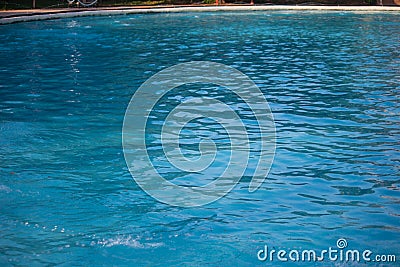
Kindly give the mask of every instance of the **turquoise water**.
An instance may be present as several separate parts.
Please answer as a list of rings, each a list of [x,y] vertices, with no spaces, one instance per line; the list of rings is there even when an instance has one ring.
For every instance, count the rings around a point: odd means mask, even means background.
[[[24,265],[101,266],[119,265],[144,266],[262,266],[272,263],[258,261],[256,253],[266,245],[276,249],[323,249],[336,246],[337,239],[345,238],[350,249],[369,249],[376,254],[399,254],[400,244],[400,129],[400,52],[399,48],[400,18],[399,14],[369,14],[306,12],[196,13],[73,18],[0,26],[0,61],[0,266]],[[133,93],[150,76],[167,67],[194,60],[214,61],[236,68],[251,78],[263,92],[271,107],[275,120],[277,139],[276,156],[269,175],[259,191],[248,193],[250,177],[245,175],[233,191],[217,202],[198,208],[178,208],[159,203],[142,191],[132,178],[124,160],[121,141],[122,124],[126,108]],[[166,113],[181,99],[204,94],[204,89],[190,86],[184,90],[176,90],[156,107],[148,125],[150,132],[148,137],[156,157],[160,151],[158,130]],[[224,136],[224,132],[213,121],[201,120],[193,123],[184,136],[184,146],[196,146],[199,137]],[[217,88],[208,87],[209,95],[230,103],[250,125],[255,122],[238,99]],[[162,172],[178,183],[180,175],[165,168]],[[345,266],[343,262],[328,262],[319,265]],[[290,261],[283,266],[298,265]]]

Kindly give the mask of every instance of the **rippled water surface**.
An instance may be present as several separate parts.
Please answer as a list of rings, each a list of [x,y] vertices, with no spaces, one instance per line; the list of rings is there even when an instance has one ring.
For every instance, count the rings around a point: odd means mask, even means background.
[[[73,18],[0,26],[0,256],[0,265],[60,265],[203,266],[243,266],[266,265],[257,260],[257,251],[265,245],[279,249],[299,248],[320,250],[336,246],[337,238],[346,238],[349,248],[399,255],[400,225],[400,126],[400,49],[400,16],[396,14],[373,13],[369,14],[301,12],[259,12],[255,13],[192,13]],[[125,110],[133,93],[147,79],[164,68],[194,60],[214,61],[236,68],[248,76],[259,86],[269,103],[275,119],[277,142],[276,156],[269,175],[260,190],[248,193],[249,176],[244,176],[234,190],[217,202],[198,208],[180,208],[162,204],[143,192],[131,177],[123,157],[121,133]],[[149,150],[161,172],[176,183],[202,185],[209,177],[186,177],[156,161],[160,152],[159,131],[166,114],[182,99],[207,94],[232,106],[251,125],[254,118],[246,116],[246,107],[226,90],[216,87],[189,86],[176,89],[165,97],[153,111],[149,120]],[[221,148],[226,146],[226,133],[214,120],[200,119],[191,123],[182,134],[182,148],[193,153],[201,137],[217,139]],[[343,264],[327,262],[325,266]]]

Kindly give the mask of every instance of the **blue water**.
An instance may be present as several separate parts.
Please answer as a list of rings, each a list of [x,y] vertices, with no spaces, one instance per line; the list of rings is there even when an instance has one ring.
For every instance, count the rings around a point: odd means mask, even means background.
[[[6,25],[0,28],[0,207],[0,265],[121,266],[264,266],[272,262],[259,262],[256,252],[266,246],[277,249],[324,249],[335,246],[337,238],[345,238],[350,249],[369,249],[376,254],[396,254],[398,260],[389,267],[398,265],[400,244],[400,49],[400,15],[379,13],[268,12],[244,13],[201,13],[163,14],[73,18]],[[276,156],[268,178],[257,192],[248,193],[248,185],[251,177],[245,176],[229,195],[213,203],[199,208],[179,208],[160,203],[144,193],[131,177],[123,156],[121,134],[125,110],[133,93],[147,79],[164,68],[194,60],[214,61],[236,68],[248,76],[260,87],[271,107],[275,120],[277,139]],[[157,114],[166,114],[177,100],[201,93],[201,89],[194,87],[186,90],[177,90],[156,108],[148,126],[163,124]],[[205,120],[196,122],[201,129],[201,136],[217,136],[221,129],[214,123]],[[322,263],[304,263],[300,265],[345,266],[343,262],[329,262]],[[194,131],[189,131],[185,141],[187,146],[198,141]],[[228,98],[241,116],[246,116],[235,98]],[[210,96],[226,98],[226,90],[212,90]],[[150,131],[149,140],[156,140],[160,133]],[[180,173],[168,173],[170,179],[179,178]],[[299,265],[290,261],[283,266]]]

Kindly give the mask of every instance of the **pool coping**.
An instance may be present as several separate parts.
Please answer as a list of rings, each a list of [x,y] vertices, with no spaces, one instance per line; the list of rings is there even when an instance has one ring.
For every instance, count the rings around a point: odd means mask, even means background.
[[[168,13],[191,12],[204,12],[227,11],[324,11],[369,12],[400,12],[400,6],[320,6],[284,5],[227,5],[219,6],[202,5],[200,6],[151,6],[108,8],[103,8],[77,9],[73,8],[57,9],[46,9],[25,11],[2,11],[0,15],[0,25],[21,22],[75,17],[92,16],[99,16],[120,15],[129,14],[152,13]]]

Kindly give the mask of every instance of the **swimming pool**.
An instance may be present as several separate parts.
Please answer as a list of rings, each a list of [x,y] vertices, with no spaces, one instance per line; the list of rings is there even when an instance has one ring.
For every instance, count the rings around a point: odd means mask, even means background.
[[[0,206],[0,264],[5,265],[63,265],[205,266],[243,266],[266,265],[257,259],[257,252],[266,245],[271,249],[324,249],[335,246],[338,238],[345,238],[350,249],[368,249],[377,254],[398,254],[400,233],[399,206],[400,116],[400,86],[399,15],[379,13],[303,12],[269,12],[141,14],[121,16],[70,18],[1,26],[0,61],[0,153],[1,157]],[[123,156],[121,134],[125,111],[134,92],[151,76],[168,67],[188,61],[210,61],[231,66],[251,78],[262,91],[272,110],[276,128],[276,155],[268,177],[259,190],[248,193],[250,177],[245,175],[231,192],[216,202],[197,208],[172,207],[161,203],[144,193],[131,177]],[[151,114],[149,140],[155,159],[160,152],[158,131],[168,111],[182,99],[204,94],[201,88],[194,86],[170,92]],[[199,142],[196,127],[200,127],[200,136],[222,137],[225,133],[212,121],[195,121],[186,133],[185,145],[190,148]],[[210,87],[209,95],[230,103],[251,125],[252,117],[247,118],[246,107],[222,88]],[[189,182],[162,164],[160,172],[179,183]],[[343,263],[327,261],[325,266]]]

